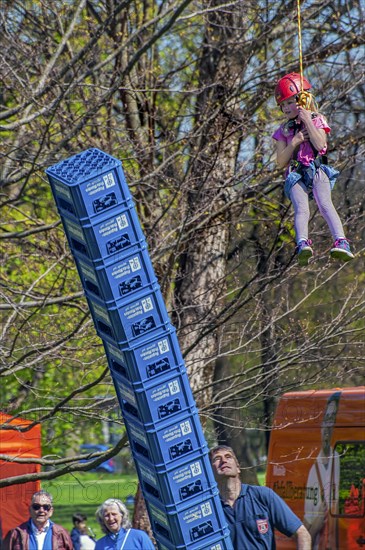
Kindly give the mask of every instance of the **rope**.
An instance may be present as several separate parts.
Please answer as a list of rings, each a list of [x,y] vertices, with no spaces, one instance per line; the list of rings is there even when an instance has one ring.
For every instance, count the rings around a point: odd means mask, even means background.
[[[310,93],[310,92],[304,90],[303,73],[303,67],[302,40],[301,23],[300,4],[300,0],[297,0],[297,10],[298,32],[299,55],[300,75],[300,92],[298,95],[299,99],[298,104],[306,109],[310,109],[311,103],[316,106],[315,107],[317,110],[316,104]]]
[[[301,30],[301,26],[300,5],[300,0],[297,0],[297,11],[298,29],[298,33],[299,53],[300,75],[301,87],[301,92],[303,92],[303,71],[302,50],[302,45]]]

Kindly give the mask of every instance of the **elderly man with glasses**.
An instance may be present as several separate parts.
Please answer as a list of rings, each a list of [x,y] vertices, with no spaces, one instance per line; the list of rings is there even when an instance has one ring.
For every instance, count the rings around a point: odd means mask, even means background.
[[[4,550],[73,550],[73,545],[68,531],[59,525],[53,523],[50,519],[53,513],[53,509],[52,496],[47,492],[42,490],[33,494],[30,506],[30,517],[28,521],[9,531],[4,541]]]

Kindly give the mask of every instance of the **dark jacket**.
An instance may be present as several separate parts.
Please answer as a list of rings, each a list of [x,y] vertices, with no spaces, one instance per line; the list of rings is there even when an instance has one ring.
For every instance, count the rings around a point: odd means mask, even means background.
[[[4,550],[29,550],[29,521],[28,521],[9,531],[4,541],[3,546]],[[73,550],[73,545],[68,531],[59,525],[52,523],[52,549],[45,548],[42,550]]]

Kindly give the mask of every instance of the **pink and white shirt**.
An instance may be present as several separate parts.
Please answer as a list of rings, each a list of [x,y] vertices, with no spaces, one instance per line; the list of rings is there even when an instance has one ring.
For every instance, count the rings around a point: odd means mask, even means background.
[[[296,159],[304,165],[307,166],[314,160],[315,154],[309,142],[303,142],[300,146],[297,155]],[[287,145],[291,142],[294,136],[295,129],[287,129],[287,123],[284,123],[276,130],[272,136],[273,139],[277,141],[283,141]],[[321,115],[317,115],[316,117],[312,119],[312,122],[316,128],[324,130],[328,135],[331,130],[325,118]],[[318,152],[318,154],[321,155],[325,154],[327,150],[327,146]]]

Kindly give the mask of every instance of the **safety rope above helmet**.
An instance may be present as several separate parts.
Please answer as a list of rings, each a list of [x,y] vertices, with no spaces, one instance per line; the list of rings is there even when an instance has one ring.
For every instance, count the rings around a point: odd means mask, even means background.
[[[275,89],[275,96],[277,104],[280,105],[285,100],[296,95],[296,101],[299,106],[310,111],[311,105],[315,105],[314,98],[313,100],[311,93],[307,91],[313,86],[303,77],[303,59],[302,48],[301,25],[300,0],[297,0],[297,11],[298,33],[299,56],[300,74],[296,73],[290,73],[281,78],[278,82]]]

